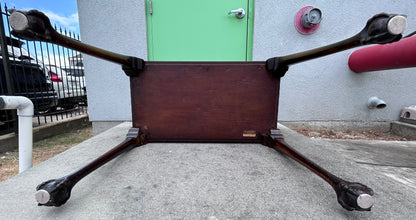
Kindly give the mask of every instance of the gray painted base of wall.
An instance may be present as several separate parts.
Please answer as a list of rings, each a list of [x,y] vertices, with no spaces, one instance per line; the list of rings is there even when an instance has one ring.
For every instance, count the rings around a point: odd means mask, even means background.
[[[344,131],[348,130],[361,131],[371,130],[381,132],[391,132],[399,136],[407,138],[416,138],[416,125],[414,125],[397,121],[380,121],[374,122],[352,121],[282,121],[278,122],[282,124],[293,130],[306,129],[314,129],[327,130]],[[94,136],[107,130],[124,122],[125,121],[98,121],[92,122],[93,128],[93,132]]]
[[[371,130],[381,132],[390,132],[390,127],[391,121],[377,121],[373,122],[361,121],[280,121],[278,122],[294,130],[303,129],[310,129],[331,130],[342,131],[351,130],[360,131]]]
[[[372,130],[382,132],[386,132],[390,131],[390,127],[391,121],[379,121],[375,122],[355,121],[280,121],[278,122],[294,130],[305,128],[312,129],[322,129],[329,130],[327,129],[336,130],[359,130],[357,131]],[[93,129],[93,134],[96,135],[117,125],[125,121],[92,121]]]
[[[93,130],[93,134],[94,136],[103,132],[124,122],[126,121],[94,121],[92,122]]]

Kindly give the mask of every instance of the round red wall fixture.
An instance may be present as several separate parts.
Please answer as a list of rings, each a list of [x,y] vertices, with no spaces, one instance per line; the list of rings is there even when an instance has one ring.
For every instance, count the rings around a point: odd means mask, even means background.
[[[320,23],[317,24],[309,27],[304,26],[302,23],[302,16],[310,9],[314,7],[312,6],[306,6],[304,7],[298,11],[295,17],[295,26],[298,31],[299,32],[306,35],[314,33],[319,27],[320,25]]]

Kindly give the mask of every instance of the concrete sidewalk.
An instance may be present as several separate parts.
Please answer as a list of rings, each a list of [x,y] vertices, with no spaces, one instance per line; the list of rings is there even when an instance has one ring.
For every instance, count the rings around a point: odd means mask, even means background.
[[[416,219],[416,142],[357,141],[309,139],[280,125],[288,143],[323,167],[346,180],[360,182],[371,187],[375,192],[376,202],[371,212],[350,212],[345,210],[337,203],[335,193],[329,185],[317,176],[296,162],[270,148],[257,144],[213,144],[153,143],[140,147],[120,156],[86,177],[73,188],[70,200],[61,207],[38,207],[34,197],[36,186],[44,181],[69,174],[118,144],[123,140],[132,123],[123,123],[74,147],[67,151],[0,184],[0,219],[400,219]]]

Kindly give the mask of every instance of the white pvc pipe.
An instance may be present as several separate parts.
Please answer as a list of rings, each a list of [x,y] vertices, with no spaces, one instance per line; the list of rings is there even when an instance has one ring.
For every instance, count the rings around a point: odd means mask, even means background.
[[[33,104],[31,100],[25,97],[21,96],[0,96],[0,109],[6,110],[7,109],[17,109],[18,121],[18,140],[19,148],[18,146],[19,154],[19,174],[32,166],[32,159],[33,137],[32,118],[34,113],[34,109]]]

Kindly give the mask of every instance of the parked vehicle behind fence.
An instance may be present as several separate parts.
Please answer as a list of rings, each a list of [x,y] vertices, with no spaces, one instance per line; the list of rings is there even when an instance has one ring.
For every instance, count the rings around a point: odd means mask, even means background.
[[[21,48],[22,42],[18,40],[9,38],[7,41],[10,60],[10,71],[12,82],[12,86],[14,90],[14,95],[27,97],[33,101],[35,112],[41,112],[50,110],[56,107],[58,99],[57,94],[54,89],[51,82],[46,75],[41,62],[33,59],[25,49]],[[6,78],[3,63],[3,56],[0,56],[0,93],[3,95],[10,94],[7,89]]]
[[[84,76],[76,75],[69,73],[61,68],[54,65],[48,65],[48,74],[53,84],[54,89],[58,95],[58,105],[56,105],[65,109],[69,109],[73,108],[78,105],[86,102],[86,97],[85,78]]]
[[[87,105],[85,84],[82,59],[82,54],[78,51],[54,44],[46,43],[37,41],[23,40],[10,35],[11,28],[9,18],[8,6],[5,4],[0,6],[1,18],[0,24],[5,28],[0,28],[0,42],[5,42],[0,47],[0,95],[19,95],[27,97],[34,103],[35,116],[33,118],[33,126],[39,126],[52,123],[60,120],[64,120],[79,115],[87,115]],[[16,132],[17,123],[16,110],[2,110],[0,113],[0,135]],[[61,27],[54,27],[70,38],[79,40],[80,36],[69,31]],[[7,48],[9,60],[3,59],[7,56],[1,52]],[[65,73],[49,65],[56,65],[66,71]],[[53,79],[62,82],[52,82],[53,72],[57,77]],[[11,81],[6,82],[6,73],[7,77]],[[14,90],[14,92],[8,91],[8,88]],[[70,89],[65,87],[70,85]],[[80,107],[73,108],[78,105]]]
[[[13,39],[13,41],[7,41],[9,45],[8,45],[10,69],[11,86],[14,91],[13,95],[20,96],[24,96],[28,98],[33,102],[35,113],[47,112],[55,109],[58,103],[58,97],[52,85],[52,83],[45,74],[45,70],[25,53],[23,49],[20,48],[21,44],[19,41]],[[13,110],[2,110],[0,113],[0,134],[6,133],[12,131],[15,120]],[[0,95],[12,95],[8,89],[6,79],[6,74],[4,66],[2,52],[0,47]]]

